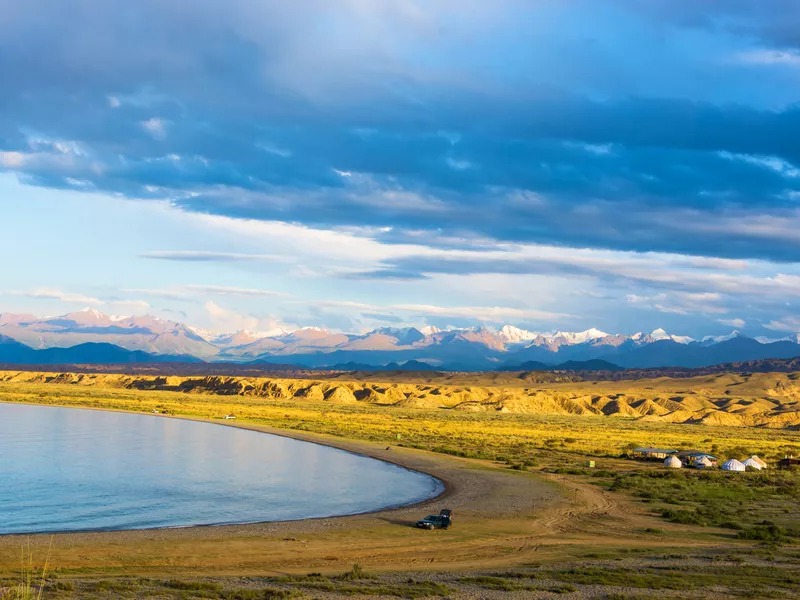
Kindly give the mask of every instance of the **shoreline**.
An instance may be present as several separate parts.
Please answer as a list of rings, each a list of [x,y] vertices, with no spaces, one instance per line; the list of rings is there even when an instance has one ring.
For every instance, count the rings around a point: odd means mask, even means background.
[[[31,547],[37,557],[46,555],[66,579],[86,580],[96,577],[196,578],[200,572],[205,577],[277,576],[314,573],[339,574],[358,564],[375,572],[468,571],[571,559],[581,553],[625,552],[633,544],[662,552],[678,547],[690,549],[708,545],[683,526],[656,522],[651,510],[615,493],[607,492],[588,482],[540,472],[510,469],[507,464],[391,445],[386,441],[365,441],[328,434],[279,428],[282,421],[272,420],[271,426],[243,421],[225,421],[214,416],[154,414],[148,410],[107,409],[95,402],[93,406],[61,405],[63,407],[156,416],[231,427],[313,443],[381,461],[435,478],[442,483],[442,494],[415,503],[351,515],[282,521],[103,531],[0,535],[0,576],[12,577],[19,569],[19,547]],[[425,531],[414,527],[425,506],[454,510],[454,526],[447,530]],[[8,404],[57,406],[32,399]],[[657,524],[664,535],[650,535],[647,528]],[[78,397],[78,401],[91,402],[90,398]]]
[[[8,533],[0,534],[0,544],[19,537],[27,539],[47,537],[82,536],[169,532],[189,532],[193,530],[204,530],[232,528],[276,526],[350,519],[358,517],[387,515],[396,511],[419,508],[448,499],[455,491],[454,483],[443,473],[433,473],[420,467],[409,457],[397,456],[404,451],[418,452],[439,456],[435,453],[398,446],[384,446],[380,444],[316,433],[284,429],[242,421],[237,423],[223,422],[213,419],[183,415],[175,415],[109,408],[55,404],[41,404],[33,402],[16,402],[0,401],[1,404],[60,408],[107,412],[173,419],[215,425],[282,437],[334,449],[389,464],[416,473],[428,476],[436,483],[438,493],[425,499],[404,504],[386,506],[371,510],[337,515],[286,520],[264,521],[252,521],[237,523],[219,523],[126,529],[99,529],[91,530]],[[396,454],[386,455],[392,451]],[[438,469],[427,467],[434,471]]]

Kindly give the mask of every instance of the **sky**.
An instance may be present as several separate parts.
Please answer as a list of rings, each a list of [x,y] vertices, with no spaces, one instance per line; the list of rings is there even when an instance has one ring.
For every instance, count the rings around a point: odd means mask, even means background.
[[[381,0],[243,0],[182,2],[177,0],[27,0],[0,0],[0,257],[0,311],[52,315],[90,307],[113,315],[151,314],[218,331],[290,329],[307,325],[354,333],[387,326],[492,327],[509,324],[537,331],[599,329],[622,334],[662,328],[694,337],[738,331],[777,338],[800,330],[796,299],[800,291],[800,4],[794,0]]]

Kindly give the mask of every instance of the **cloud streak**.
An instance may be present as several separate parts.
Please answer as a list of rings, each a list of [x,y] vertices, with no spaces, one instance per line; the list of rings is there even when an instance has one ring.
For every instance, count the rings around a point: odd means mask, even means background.
[[[287,296],[285,293],[268,290],[230,286],[214,285],[185,284],[187,285],[174,286],[163,289],[127,289],[122,291],[129,293],[143,294],[175,299],[183,299],[195,297],[198,295],[231,296],[262,298],[279,298]]]
[[[140,254],[141,258],[159,260],[187,262],[287,262],[287,257],[283,255],[273,254],[252,254],[227,252],[175,250],[173,251],[151,251]]]

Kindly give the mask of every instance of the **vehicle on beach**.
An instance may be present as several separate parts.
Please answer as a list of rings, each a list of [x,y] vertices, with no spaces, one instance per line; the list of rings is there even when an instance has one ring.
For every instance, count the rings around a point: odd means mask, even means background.
[[[416,527],[429,530],[438,529],[447,529],[450,527],[452,520],[452,511],[449,509],[442,509],[438,515],[430,515],[421,520],[416,523]]]

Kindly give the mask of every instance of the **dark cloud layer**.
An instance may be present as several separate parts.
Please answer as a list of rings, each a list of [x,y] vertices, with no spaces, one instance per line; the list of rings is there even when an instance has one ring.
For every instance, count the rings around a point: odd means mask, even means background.
[[[524,2],[475,3],[346,0],[335,8],[321,0],[291,3],[238,0],[225,4],[202,0],[191,7],[175,1],[122,2],[33,0],[25,3],[0,0],[0,79],[13,84],[0,87],[0,166],[37,185],[115,192],[136,198],[169,199],[186,210],[243,218],[291,221],[318,227],[361,227],[385,241],[468,246],[474,241],[535,242],[570,246],[790,261],[800,260],[797,206],[800,189],[800,112],[782,86],[798,44],[795,2],[613,2],[597,15],[586,11],[594,3]],[[402,265],[369,275],[391,279],[421,278],[422,271]],[[455,23],[450,13],[457,4],[464,17]],[[761,51],[788,53],[773,61]]]

